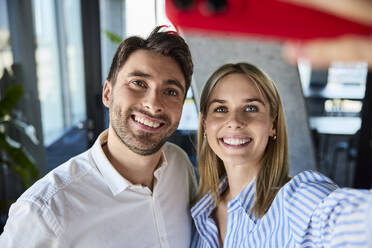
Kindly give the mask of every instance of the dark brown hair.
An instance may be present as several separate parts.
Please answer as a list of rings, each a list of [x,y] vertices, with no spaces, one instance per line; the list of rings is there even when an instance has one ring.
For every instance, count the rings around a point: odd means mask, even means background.
[[[191,78],[193,71],[193,66],[191,54],[188,46],[182,37],[177,32],[171,31],[166,31],[162,32],[159,30],[165,26],[157,26],[146,39],[137,36],[133,36],[126,39],[120,44],[116,52],[111,65],[107,80],[114,84],[118,73],[126,61],[133,52],[139,49],[143,49],[156,52],[156,53],[173,58],[178,64],[184,76],[186,84],[186,92],[191,84]]]

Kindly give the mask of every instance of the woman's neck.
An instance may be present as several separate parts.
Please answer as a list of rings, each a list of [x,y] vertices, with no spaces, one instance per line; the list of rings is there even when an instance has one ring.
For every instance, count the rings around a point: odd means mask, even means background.
[[[227,174],[229,186],[227,190],[223,196],[224,196],[225,200],[229,201],[231,199],[235,197],[254,179],[257,175],[259,171],[259,165],[226,165],[225,163],[226,174]]]

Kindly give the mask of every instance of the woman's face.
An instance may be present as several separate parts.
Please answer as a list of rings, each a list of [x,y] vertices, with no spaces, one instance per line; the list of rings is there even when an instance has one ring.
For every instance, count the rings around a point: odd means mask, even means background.
[[[211,93],[209,101],[207,115],[204,121],[204,126],[206,133],[208,142],[211,148],[224,163],[226,165],[243,165],[250,164],[254,166],[258,166],[266,148],[270,136],[275,135],[275,131],[272,118],[270,115],[270,108],[266,98],[261,94],[255,85],[245,74],[234,73],[226,76],[219,80],[219,81]]]

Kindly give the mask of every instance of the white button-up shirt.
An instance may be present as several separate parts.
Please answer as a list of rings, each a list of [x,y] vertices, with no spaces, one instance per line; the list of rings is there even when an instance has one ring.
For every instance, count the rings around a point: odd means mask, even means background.
[[[189,211],[189,203],[195,187],[193,170],[185,152],[175,145],[167,143],[163,146],[163,163],[154,173],[154,184],[153,191],[146,187],[139,185],[134,185],[119,174],[111,164],[105,155],[101,146],[107,139],[107,130],[97,140],[91,149],[73,158],[55,169],[38,181],[23,194],[11,207],[8,220],[3,233],[0,237],[0,247],[39,247],[87,247],[91,248],[126,247],[189,247],[191,235],[191,219]]]

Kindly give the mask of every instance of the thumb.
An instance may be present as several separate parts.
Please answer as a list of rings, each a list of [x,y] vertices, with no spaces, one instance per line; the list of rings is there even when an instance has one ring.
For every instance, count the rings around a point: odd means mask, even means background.
[[[311,62],[312,67],[319,68],[328,67],[331,63],[336,61],[340,62],[363,61],[368,62],[368,66],[372,69],[372,38],[356,36],[346,36],[334,39],[318,39],[302,43],[288,42],[284,44],[283,51],[283,55],[286,60],[292,64],[295,64],[300,57],[308,60]]]

